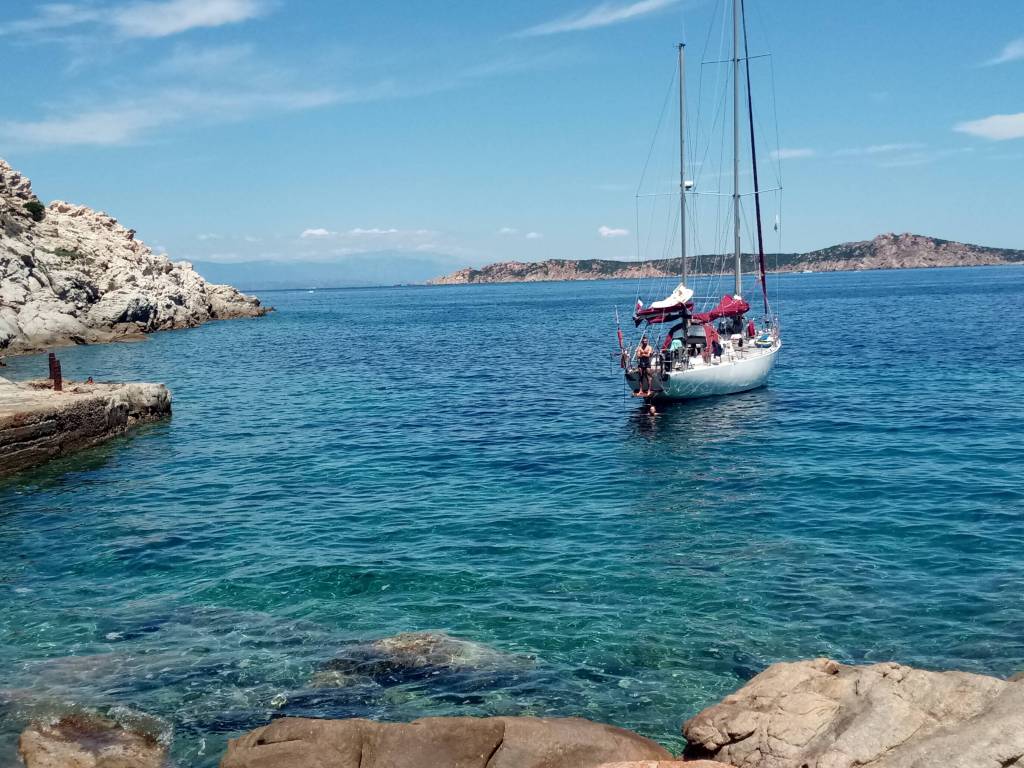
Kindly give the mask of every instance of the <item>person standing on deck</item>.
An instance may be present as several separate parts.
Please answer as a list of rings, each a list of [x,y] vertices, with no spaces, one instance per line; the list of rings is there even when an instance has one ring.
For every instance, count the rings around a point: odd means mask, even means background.
[[[636,351],[636,358],[639,375],[640,394],[645,396],[650,394],[651,384],[651,363],[654,350],[650,345],[647,336],[644,335]]]

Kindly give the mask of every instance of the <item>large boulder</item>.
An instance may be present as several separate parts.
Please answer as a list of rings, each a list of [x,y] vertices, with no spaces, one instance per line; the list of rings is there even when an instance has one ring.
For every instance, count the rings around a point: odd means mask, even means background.
[[[420,719],[409,723],[383,723],[359,719],[337,720],[283,718],[230,742],[220,768],[589,768],[616,761],[671,760],[671,755],[659,745],[630,731],[581,719],[440,717]]]
[[[149,733],[127,728],[111,720],[95,715],[79,715],[66,716],[52,723],[34,723],[23,732],[19,740],[19,753],[27,768],[160,768],[165,764],[166,746]]]
[[[827,659],[772,665],[737,692],[686,722],[682,730],[688,742],[686,757],[716,759],[741,768],[923,768],[936,765],[945,768],[1024,768],[1024,684],[963,672],[931,672],[890,663],[861,666],[843,665]]]

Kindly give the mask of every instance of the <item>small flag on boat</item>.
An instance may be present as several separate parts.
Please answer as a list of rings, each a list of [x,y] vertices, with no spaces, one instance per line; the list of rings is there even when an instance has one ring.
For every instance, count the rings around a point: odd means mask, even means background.
[[[636,312],[640,312],[643,308],[643,304],[642,300],[637,300],[636,308]]]

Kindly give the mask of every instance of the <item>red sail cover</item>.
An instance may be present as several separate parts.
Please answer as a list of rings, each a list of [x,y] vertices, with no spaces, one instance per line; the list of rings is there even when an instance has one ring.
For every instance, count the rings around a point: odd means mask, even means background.
[[[729,295],[724,295],[716,307],[706,312],[691,314],[691,319],[696,323],[707,323],[722,318],[742,316],[751,309],[747,302]],[[650,325],[662,323],[677,319],[683,310],[691,312],[694,306],[692,301],[685,304],[678,304],[670,307],[638,309],[634,315],[634,321],[639,325],[640,321],[645,321]]]
[[[645,309],[640,307],[638,302],[638,308],[634,314],[634,322],[638,325],[643,321],[647,321],[648,324],[656,324],[678,319],[681,313],[684,309],[688,312],[692,310],[694,306],[693,302],[691,301],[684,304],[680,303],[669,307],[663,307],[659,308],[651,307]]]
[[[728,295],[724,295],[717,306],[709,311],[692,315],[692,321],[700,323],[708,323],[721,318],[728,318],[741,316],[748,312],[750,308],[749,304],[744,300]]]

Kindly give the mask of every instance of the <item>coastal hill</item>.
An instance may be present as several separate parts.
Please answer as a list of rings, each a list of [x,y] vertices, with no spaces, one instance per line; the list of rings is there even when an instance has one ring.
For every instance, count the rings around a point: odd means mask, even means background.
[[[868,241],[845,243],[806,253],[767,254],[766,259],[769,270],[779,272],[863,270],[995,265],[1024,262],[1024,251],[986,247],[918,235],[887,233]],[[491,264],[478,269],[466,268],[428,282],[434,285],[515,282],[615,279],[650,277],[669,277],[679,274],[679,259],[674,258],[639,262],[591,259],[583,260],[553,259],[536,263],[506,262]],[[756,254],[743,254],[744,270],[756,270]],[[715,262],[716,257],[702,257],[698,260],[706,266]]]
[[[160,330],[195,326],[210,320],[260,316],[269,311],[257,299],[242,294],[230,286],[209,284],[186,262],[172,262],[165,256],[155,253],[112,217],[84,206],[55,201],[44,207],[33,192],[29,180],[0,158],[0,352],[25,352],[62,344],[105,342]]]

